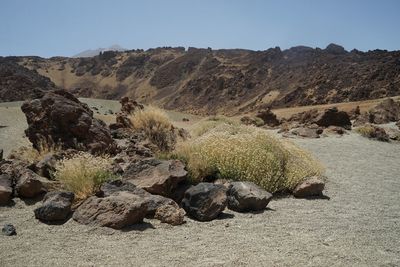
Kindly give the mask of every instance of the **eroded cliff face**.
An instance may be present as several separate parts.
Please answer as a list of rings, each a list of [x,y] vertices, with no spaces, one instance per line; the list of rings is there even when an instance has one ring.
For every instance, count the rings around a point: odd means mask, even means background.
[[[365,52],[354,50],[348,52],[338,45],[331,44],[325,49],[315,49],[301,46],[282,51],[279,47],[261,51],[255,51],[236,49],[227,49],[217,50],[189,48],[162,48],[117,52],[109,51],[92,58],[57,58],[44,59],[36,57],[20,57],[15,59],[18,63],[51,79],[58,87],[67,89],[78,96],[117,99],[123,96],[133,97],[141,102],[157,104],[165,108],[200,114],[224,113],[231,115],[255,110],[267,106],[277,107],[332,103],[361,100],[400,95],[400,51],[391,52],[380,50]]]

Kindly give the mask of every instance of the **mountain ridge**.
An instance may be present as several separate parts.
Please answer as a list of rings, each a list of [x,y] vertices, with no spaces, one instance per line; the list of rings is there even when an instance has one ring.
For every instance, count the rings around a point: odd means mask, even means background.
[[[230,115],[251,112],[264,107],[286,107],[354,101],[400,95],[400,51],[375,50],[364,52],[355,49],[347,51],[339,45],[331,44],[324,49],[298,46],[283,50],[277,47],[261,51],[255,51],[243,49],[222,49],[214,50],[207,48],[162,47],[145,50],[139,49],[120,52],[108,51],[92,58],[76,58],[56,57],[48,59],[37,57],[18,57],[14,58],[18,63],[51,79],[57,86],[73,92],[78,96],[111,99],[117,99],[123,96],[130,96],[141,102],[155,104],[165,108],[197,114],[213,114],[220,113]]]

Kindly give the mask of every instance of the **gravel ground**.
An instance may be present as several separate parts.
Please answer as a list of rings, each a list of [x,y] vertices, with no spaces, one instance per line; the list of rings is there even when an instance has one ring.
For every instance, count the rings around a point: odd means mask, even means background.
[[[71,220],[63,225],[46,225],[34,219],[33,210],[39,203],[25,203],[17,200],[13,207],[0,207],[0,225],[11,223],[16,226],[18,235],[11,237],[0,236],[0,266],[400,266],[400,145],[383,143],[366,139],[354,134],[339,138],[331,137],[316,139],[299,139],[293,140],[309,150],[326,165],[328,179],[326,194],[331,199],[305,200],[290,198],[274,200],[269,205],[270,209],[260,214],[243,214],[227,211],[220,219],[205,223],[196,222],[188,219],[186,225],[172,227],[152,220],[123,231],[119,231],[106,228],[94,228],[81,225]]]

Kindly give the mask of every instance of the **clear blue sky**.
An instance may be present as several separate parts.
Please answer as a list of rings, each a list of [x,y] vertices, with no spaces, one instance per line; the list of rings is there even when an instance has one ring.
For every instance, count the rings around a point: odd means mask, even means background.
[[[58,55],[70,56],[87,49],[93,49],[118,44],[126,48],[148,48],[162,46],[186,46],[221,48],[244,48],[258,50],[279,46],[284,49],[297,45],[305,45],[313,47],[323,47],[332,42],[343,45],[348,50],[355,48],[362,50],[377,49],[400,50],[400,0],[241,0],[163,0],[122,1],[111,0],[0,0],[0,55],[37,55],[46,57]]]

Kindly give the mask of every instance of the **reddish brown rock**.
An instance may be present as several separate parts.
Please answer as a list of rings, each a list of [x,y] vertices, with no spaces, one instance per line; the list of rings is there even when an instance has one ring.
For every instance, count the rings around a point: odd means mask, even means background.
[[[181,208],[170,205],[163,205],[156,210],[154,218],[159,220],[164,223],[167,223],[173,225],[180,225],[184,223],[184,221],[185,211]]]
[[[315,119],[315,123],[320,126],[326,127],[333,126],[339,126],[350,130],[352,125],[350,119],[349,115],[345,112],[344,111],[340,111],[335,107],[327,109],[324,112],[319,114]]]
[[[136,173],[134,172],[127,172],[124,176],[127,180],[136,186],[145,190],[153,194],[161,195],[166,197],[170,197],[181,182],[185,181],[187,174],[184,164],[178,160],[170,160],[166,161],[155,161],[153,166],[150,165],[142,167],[143,169]]]
[[[147,211],[147,205],[145,200],[141,197],[126,191],[120,191],[106,197],[102,198],[95,196],[93,196],[84,201],[73,214],[73,219],[82,224],[97,226],[104,226],[116,229],[120,229],[129,226],[133,224],[142,222],[143,218],[145,218]]]
[[[325,185],[325,184],[322,180],[317,177],[313,177],[305,181],[296,186],[296,187],[293,191],[293,195],[298,198],[317,197],[323,196],[323,192]]]
[[[28,169],[25,169],[17,179],[16,190],[17,195],[20,197],[27,198],[32,198],[37,196],[45,192],[46,190],[45,184],[46,180],[45,178],[38,175],[32,171]]]

